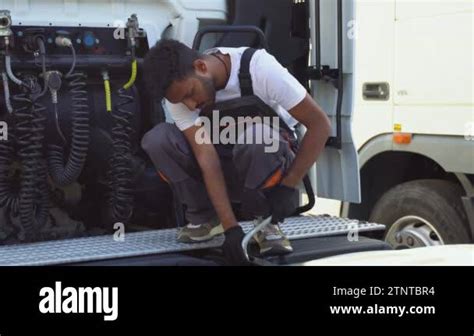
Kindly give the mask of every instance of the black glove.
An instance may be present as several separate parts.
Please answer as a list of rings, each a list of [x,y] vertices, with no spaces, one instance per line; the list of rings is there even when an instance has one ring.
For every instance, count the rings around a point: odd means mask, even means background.
[[[270,205],[267,198],[262,190],[254,189],[244,189],[242,193],[241,200],[241,217],[245,220],[253,220],[259,217],[268,218],[271,214],[271,210]]]
[[[225,239],[224,243],[222,247],[225,257],[231,266],[246,266],[250,265],[250,263],[245,256],[241,245],[243,239],[245,235],[241,227],[237,225],[225,231]]]
[[[272,219],[272,223],[275,224],[283,222],[285,218],[289,217],[294,215],[299,205],[299,199],[298,190],[281,184],[274,187],[264,190],[265,195],[270,205],[271,209]]]

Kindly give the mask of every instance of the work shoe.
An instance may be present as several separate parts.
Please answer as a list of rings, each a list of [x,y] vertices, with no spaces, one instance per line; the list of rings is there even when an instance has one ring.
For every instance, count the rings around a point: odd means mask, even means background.
[[[187,243],[194,243],[207,241],[218,235],[223,233],[224,229],[217,218],[215,218],[206,223],[198,225],[190,224],[178,230],[177,239],[178,242]]]
[[[289,240],[284,234],[278,225],[269,224],[261,231],[257,232],[257,234],[253,237],[258,244],[261,256],[280,255],[287,254],[293,252],[293,249]]]

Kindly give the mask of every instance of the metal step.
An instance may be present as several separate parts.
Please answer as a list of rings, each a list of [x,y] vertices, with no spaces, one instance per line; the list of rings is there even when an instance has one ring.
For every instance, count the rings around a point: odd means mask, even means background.
[[[223,236],[216,237],[211,241],[193,244],[184,244],[176,241],[177,229],[168,229],[130,233],[126,233],[123,241],[115,241],[113,235],[80,238],[36,243],[0,246],[0,266],[29,266],[70,264],[80,262],[112,259],[157,254],[180,252],[219,247],[223,242]],[[287,219],[281,227],[290,240],[346,234],[353,231],[363,232],[385,230],[384,225],[356,221],[337,217],[321,216],[301,216]],[[246,233],[253,228],[253,222],[243,222],[241,225]]]

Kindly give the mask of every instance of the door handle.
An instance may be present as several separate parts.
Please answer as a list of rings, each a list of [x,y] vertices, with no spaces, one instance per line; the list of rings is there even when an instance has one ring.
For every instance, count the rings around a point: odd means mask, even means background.
[[[385,101],[389,99],[390,95],[390,91],[389,84],[387,83],[364,83],[363,86],[363,96],[364,100],[383,100]]]

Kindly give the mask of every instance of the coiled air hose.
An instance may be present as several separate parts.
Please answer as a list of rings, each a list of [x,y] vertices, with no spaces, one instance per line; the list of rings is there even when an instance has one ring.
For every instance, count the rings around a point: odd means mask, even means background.
[[[0,183],[0,204],[10,209],[15,215],[19,214],[21,226],[24,231],[19,238],[27,241],[35,239],[40,228],[46,223],[49,213],[49,199],[47,181],[47,170],[46,163],[43,157],[43,148],[46,119],[45,114],[45,107],[37,101],[45,92],[45,88],[39,91],[34,80],[26,82],[15,77],[11,68],[11,57],[7,54],[5,58],[6,72],[9,78],[15,83],[21,87],[22,92],[13,96],[13,100],[17,103],[9,120],[14,129],[15,135],[7,142],[0,145],[0,168],[2,176]],[[12,165],[14,161],[14,149],[18,150],[18,158],[21,165],[21,178],[19,187],[14,185],[10,176]],[[38,37],[37,42],[39,46],[42,63],[43,76],[45,76],[45,49],[43,40]],[[16,143],[13,144],[13,137]]]
[[[8,78],[6,73],[2,71],[2,77],[4,92],[6,106],[9,113],[4,120],[9,126],[10,124],[7,140],[0,141],[0,208],[6,208],[13,212],[16,215],[18,215],[19,207],[19,198],[14,186],[13,183],[11,174],[14,160],[14,131],[12,127],[14,125],[12,116],[13,108],[11,105]]]
[[[70,71],[65,75],[68,82],[69,91],[72,97],[72,129],[71,144],[68,159],[64,162],[66,143],[61,146],[55,144],[48,146],[48,162],[50,175],[54,182],[59,186],[66,186],[75,182],[81,174],[86,160],[90,142],[89,109],[88,98],[86,88],[86,80],[87,76],[81,72],[74,72],[74,68],[76,60],[74,48],[70,45],[73,55],[73,64]],[[57,105],[55,104],[56,122],[59,135],[65,140],[59,127],[59,118],[57,114]]]
[[[19,197],[19,207],[20,221],[22,226],[25,231],[25,240],[31,240],[36,237],[39,229],[45,224],[49,214],[49,202],[47,182],[47,168],[46,163],[43,157],[43,148],[46,119],[45,114],[45,107],[40,104],[36,101],[37,97],[30,92],[14,95],[13,100],[21,104],[20,108],[14,110],[16,121],[16,137],[18,149],[18,156],[20,160],[22,169]]]
[[[15,156],[14,145],[14,130],[10,127],[7,141],[0,141],[0,208],[6,208],[13,212],[17,216],[19,212],[19,200],[18,193],[13,184],[12,177],[11,175]],[[6,121],[8,125],[13,125],[12,117],[8,116]]]
[[[132,216],[133,210],[133,197],[131,187],[133,173],[131,163],[131,147],[131,136],[133,132],[131,121],[133,117],[133,113],[124,107],[134,102],[134,96],[126,92],[134,85],[137,74],[137,63],[132,50],[132,68],[131,75],[127,83],[123,87],[118,90],[118,102],[114,108],[112,114],[115,124],[111,131],[112,145],[112,154],[109,160],[109,179],[111,195],[109,201],[112,218],[115,222],[128,222]]]
[[[17,194],[14,189],[11,176],[10,176],[14,158],[13,138],[14,134],[13,130],[10,126],[8,137],[6,141],[0,141],[0,208],[6,208],[12,211],[16,214],[18,214],[19,208],[18,203],[19,199]],[[9,125],[13,125],[12,116],[13,108],[11,104],[8,77],[6,72],[2,72],[2,78],[5,103],[9,114],[4,121]],[[16,79],[11,70],[11,66],[9,57],[7,54],[8,62],[6,59],[6,68],[9,69],[11,75]],[[22,81],[18,79],[18,82],[22,85]]]

